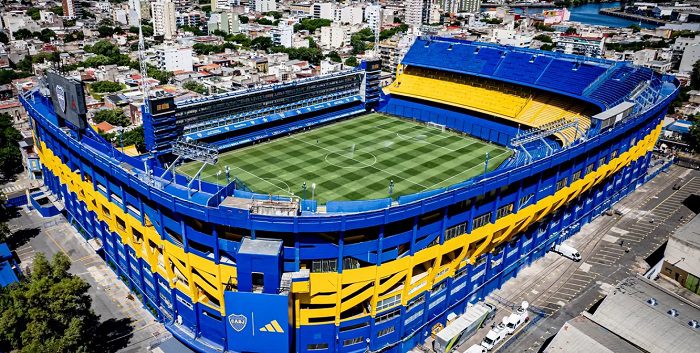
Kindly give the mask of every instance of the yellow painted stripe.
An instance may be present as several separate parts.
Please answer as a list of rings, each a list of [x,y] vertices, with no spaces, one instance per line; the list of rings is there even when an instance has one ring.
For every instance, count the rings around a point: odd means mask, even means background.
[[[276,332],[283,333],[284,331],[281,327],[277,321],[278,320],[273,320],[271,323],[274,328]]]

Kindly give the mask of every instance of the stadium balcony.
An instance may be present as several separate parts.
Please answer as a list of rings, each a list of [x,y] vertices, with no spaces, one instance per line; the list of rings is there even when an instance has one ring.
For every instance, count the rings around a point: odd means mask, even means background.
[[[608,79],[604,81],[590,93],[590,97],[603,102],[609,107],[617,105],[635,91],[643,83],[653,78],[653,71],[646,68],[637,68],[624,64],[613,71]]]

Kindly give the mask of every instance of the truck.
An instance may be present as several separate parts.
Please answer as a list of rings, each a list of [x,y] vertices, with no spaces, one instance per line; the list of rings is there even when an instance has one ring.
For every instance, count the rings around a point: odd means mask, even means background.
[[[512,334],[524,323],[529,319],[529,315],[527,309],[529,306],[528,302],[524,301],[519,308],[508,317],[508,321],[506,324],[506,329],[508,334]]]
[[[572,260],[577,262],[581,260],[581,256],[577,249],[565,244],[555,244],[552,248],[551,250],[559,254]]]
[[[443,329],[436,334],[433,344],[433,348],[436,353],[451,353],[455,348],[463,343],[474,334],[476,330],[482,326],[484,322],[493,317],[496,308],[493,304],[479,302],[474,305],[468,306],[464,314],[458,317],[451,322]]]
[[[482,340],[481,345],[483,347],[488,351],[490,351],[507,336],[507,330],[506,323],[509,317],[503,317],[503,322],[498,324],[491,329],[486,335],[484,339]]]
[[[475,344],[470,347],[465,351],[462,353],[485,353],[487,352],[486,348],[485,348],[482,346]]]

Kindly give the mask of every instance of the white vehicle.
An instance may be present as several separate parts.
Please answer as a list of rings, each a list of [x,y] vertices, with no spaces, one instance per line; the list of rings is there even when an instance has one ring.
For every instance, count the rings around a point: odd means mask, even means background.
[[[474,344],[476,345],[473,345],[465,351],[462,353],[486,353],[487,351],[487,349],[482,346],[478,345]]]
[[[556,244],[551,250],[555,252],[574,261],[579,261],[581,260],[581,256],[577,249],[565,244]]]
[[[451,320],[449,324],[437,334],[433,343],[433,348],[436,353],[448,353],[453,352],[455,348],[463,343],[475,333],[478,328],[482,326],[484,322],[488,320],[497,308],[493,304],[479,302],[474,305],[468,305],[466,312],[462,315]]]
[[[506,329],[508,334],[512,334],[524,323],[529,319],[529,317],[527,309],[529,305],[525,300],[519,308],[508,317],[508,321],[506,324]]]
[[[505,324],[508,318],[509,317],[503,317],[503,323],[500,323],[490,330],[486,335],[486,336],[481,343],[481,346],[485,348],[488,352],[495,347],[499,343],[507,336],[507,329]]]

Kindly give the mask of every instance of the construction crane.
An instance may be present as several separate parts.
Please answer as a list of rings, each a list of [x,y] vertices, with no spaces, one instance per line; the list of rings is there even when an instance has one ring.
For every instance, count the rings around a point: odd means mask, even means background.
[[[138,58],[140,66],[140,85],[144,101],[144,112],[148,113],[150,109],[149,104],[147,104],[147,100],[149,97],[149,87],[147,81],[147,69],[148,69],[145,56],[145,47],[143,35],[142,25],[142,21],[141,10],[142,12],[141,0],[135,0],[137,7],[139,35],[138,50]]]

